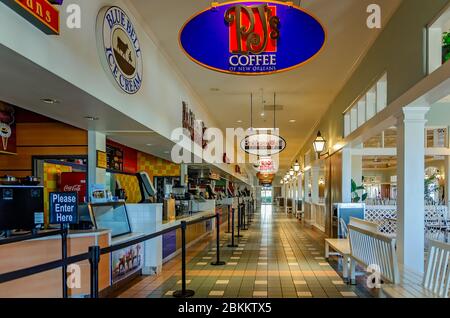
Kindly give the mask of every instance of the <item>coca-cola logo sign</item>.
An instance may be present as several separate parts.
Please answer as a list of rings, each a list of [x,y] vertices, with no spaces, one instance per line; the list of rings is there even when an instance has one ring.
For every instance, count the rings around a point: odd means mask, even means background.
[[[65,185],[63,189],[64,192],[80,192],[81,190],[81,185],[77,184],[79,185]]]

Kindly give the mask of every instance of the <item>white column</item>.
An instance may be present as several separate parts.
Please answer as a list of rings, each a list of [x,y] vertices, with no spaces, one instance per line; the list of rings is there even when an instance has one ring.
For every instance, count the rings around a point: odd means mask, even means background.
[[[450,157],[446,155],[445,160],[445,201],[445,205],[446,203],[447,207],[450,207],[450,192],[449,194],[450,186]]]
[[[299,200],[303,200],[302,204],[302,208],[304,204],[303,193],[303,177],[302,179],[303,174],[299,174],[298,179],[298,198]],[[299,212],[301,212],[300,210]]]
[[[304,202],[310,202],[309,194],[310,188],[309,189],[310,175],[310,171],[306,171],[305,173],[304,182]]]
[[[311,181],[312,187],[311,191],[312,197],[312,202],[314,203],[318,203],[319,201],[319,185],[320,171],[320,167],[318,164],[314,164],[312,168],[311,169]]]
[[[88,185],[90,186],[94,184],[106,184],[106,170],[104,169],[97,168],[97,150],[104,152],[106,151],[106,135],[95,131],[90,130],[88,133]],[[90,194],[90,188],[89,191]]]
[[[361,156],[356,156],[352,155],[351,159],[352,173],[352,179],[356,182],[357,186],[358,186],[362,185],[362,181],[363,173],[362,168],[363,170],[363,157]],[[356,149],[361,149],[363,148],[362,144],[352,148]],[[359,195],[361,196],[360,192]]]
[[[424,132],[426,121],[425,117],[430,107],[405,107],[398,119],[398,135],[397,140],[398,162],[398,239],[398,247],[397,249],[399,262],[407,268],[420,273],[424,272],[424,180],[425,158],[425,139]]]
[[[446,156],[445,159],[445,204],[448,206],[446,207],[450,207],[450,156]],[[447,138],[447,143],[445,146],[445,147],[450,148],[450,138]],[[450,127],[447,127],[447,132],[450,132]]]
[[[288,214],[287,201],[288,201],[289,193],[289,185],[286,181],[285,186],[285,191],[284,202],[285,214]]]
[[[180,186],[188,186],[188,165],[186,164],[181,164],[180,167]],[[228,180],[226,183],[226,186],[228,186]],[[227,192],[225,189],[225,193]]]
[[[352,162],[351,149],[349,148],[344,148],[342,151],[342,203],[351,203],[351,189],[352,169]]]

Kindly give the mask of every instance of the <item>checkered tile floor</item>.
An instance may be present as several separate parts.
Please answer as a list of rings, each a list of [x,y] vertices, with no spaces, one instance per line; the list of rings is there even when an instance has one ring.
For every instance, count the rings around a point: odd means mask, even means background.
[[[233,298],[315,298],[372,297],[371,293],[364,289],[344,284],[336,269],[337,263],[327,263],[324,258],[323,235],[304,226],[294,218],[283,213],[270,206],[263,206],[255,218],[248,231],[241,231],[243,237],[237,240],[239,248],[227,248],[232,235],[221,233],[221,257],[228,264],[220,267],[211,266],[210,262],[215,259],[215,240],[210,237],[188,249],[187,278],[187,288],[195,291],[195,297],[200,298],[216,297]],[[162,275],[139,278],[121,291],[118,297],[135,298],[155,298],[172,297],[173,292],[181,288],[180,256],[164,265]]]

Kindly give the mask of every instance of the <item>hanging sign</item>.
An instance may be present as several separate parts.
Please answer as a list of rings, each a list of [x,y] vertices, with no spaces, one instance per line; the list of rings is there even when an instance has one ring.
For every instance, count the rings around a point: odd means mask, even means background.
[[[285,150],[286,146],[287,146],[286,142],[282,137],[275,135],[264,133],[260,133],[248,136],[242,140],[241,145],[242,149],[249,154],[259,156],[271,156],[280,153]]]
[[[49,194],[50,196],[49,204],[50,218],[50,224],[78,224],[78,192],[54,192]]]
[[[1,140],[0,149],[0,154],[5,153],[12,154],[16,152],[16,136],[15,115],[14,117],[15,111],[13,107],[0,102],[0,136]]]
[[[143,68],[142,53],[139,41],[134,24],[125,12],[121,8],[113,6],[104,8],[99,13],[97,19],[97,35],[102,62],[105,69],[112,77],[113,81],[117,87],[127,94],[134,94],[138,92],[142,86],[143,74]]]
[[[326,41],[326,31],[319,21],[309,13],[291,3],[287,3],[276,1],[234,1],[215,5],[193,16],[182,28],[179,35],[180,46],[190,59],[204,67],[221,72],[240,75],[258,75],[271,74],[291,70],[309,61],[321,51]]]
[[[58,9],[54,7],[51,3],[55,3],[48,0],[0,0],[36,27],[45,33],[51,35],[58,35],[60,31],[59,18],[59,13]]]
[[[260,157],[260,159],[258,161],[257,170],[258,172],[267,174],[272,173],[276,173],[278,169],[272,157],[268,156],[266,157]]]

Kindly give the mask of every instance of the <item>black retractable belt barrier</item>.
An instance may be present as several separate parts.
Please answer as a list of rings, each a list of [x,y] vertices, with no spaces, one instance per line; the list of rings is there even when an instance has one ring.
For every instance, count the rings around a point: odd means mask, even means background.
[[[62,257],[62,261],[65,262],[67,261],[67,245],[68,229],[66,225],[61,226],[62,230],[61,237]],[[68,265],[66,264],[62,266],[62,296],[64,299],[68,298],[67,274]]]
[[[184,221],[181,222],[182,240],[182,289],[177,291],[173,293],[173,296],[177,298],[187,298],[191,297],[195,295],[195,292],[192,290],[187,290],[186,287],[186,233],[187,223]]]
[[[248,229],[248,206],[247,202],[244,202],[243,205],[243,224],[242,229],[243,231],[247,231]]]
[[[233,248],[239,247],[235,244],[235,209],[233,208],[231,209],[232,213],[232,223],[231,240],[231,244],[228,245],[228,247]]]
[[[238,227],[237,225],[238,232],[236,236],[234,237],[240,238],[244,237],[240,234],[240,231],[242,227],[242,204],[239,204],[238,207]]]
[[[216,216],[216,261],[212,263],[211,264],[211,265],[216,266],[221,266],[226,265],[226,262],[220,261],[220,216],[218,213]]]
[[[231,232],[231,221],[230,217],[231,211],[231,206],[227,206],[228,210],[227,217],[228,222],[226,234],[230,234]]]
[[[99,265],[101,252],[99,246],[93,246],[89,247],[89,253],[91,254],[91,258],[89,259],[90,265],[90,297],[93,298],[98,298],[99,296]]]

